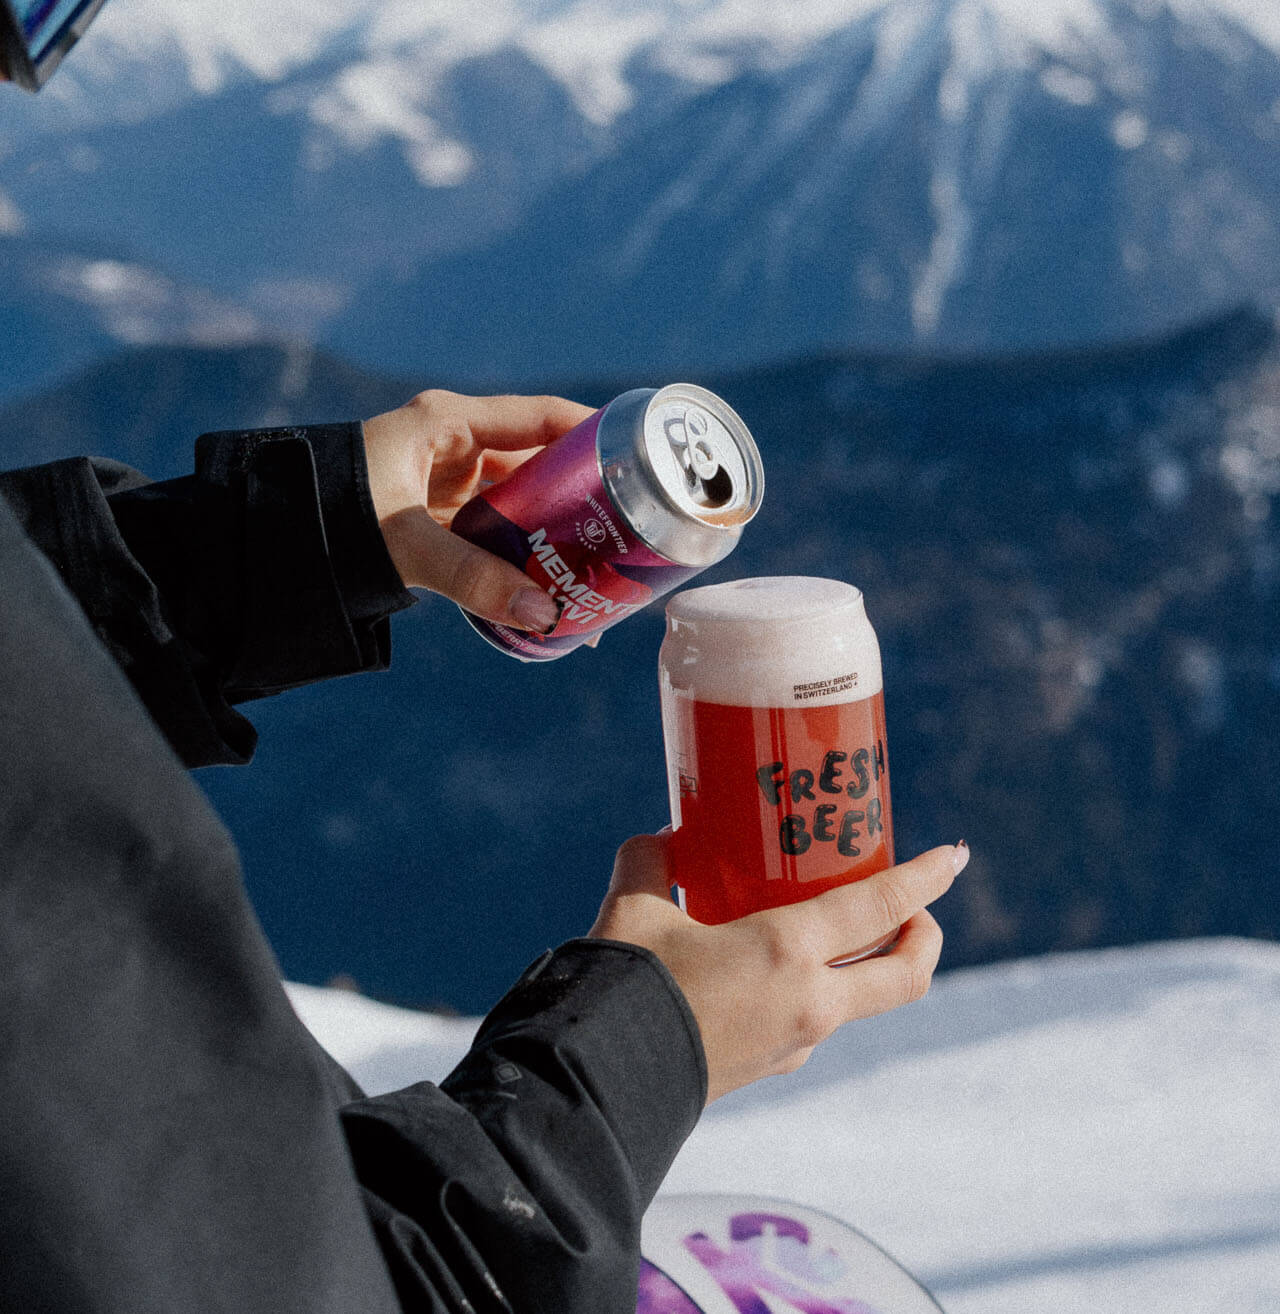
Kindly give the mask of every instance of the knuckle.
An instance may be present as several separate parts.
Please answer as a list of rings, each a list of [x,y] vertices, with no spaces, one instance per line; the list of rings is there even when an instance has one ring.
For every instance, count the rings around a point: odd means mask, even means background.
[[[906,919],[906,909],[904,897],[898,885],[890,880],[878,879],[868,887],[868,895],[871,901],[871,910],[877,924],[889,929],[899,927]]]
[[[430,417],[439,417],[447,414],[450,408],[462,399],[459,394],[438,388],[430,388],[420,392],[411,399],[409,405]]]
[[[914,958],[930,980],[939,961],[944,941],[942,929],[928,911],[924,910],[917,916],[917,951]]]
[[[662,853],[661,845],[655,836],[646,834],[637,834],[625,839],[618,849],[615,861],[620,864],[633,864],[651,860]]]
[[[909,970],[908,1001],[913,1002],[920,1000],[926,995],[930,987],[932,979],[932,972],[923,965],[915,965]]]
[[[931,968],[937,965],[944,943],[944,934],[942,928],[932,916],[928,916],[928,923],[927,944]]]
[[[839,1022],[829,1000],[814,996],[803,1003],[796,1013],[794,1023],[794,1044],[801,1049],[810,1050],[830,1035]]]
[[[918,1001],[927,993],[932,980],[932,971],[928,964],[915,959],[904,962],[901,977],[901,1002],[905,1004]]]
[[[447,567],[443,591],[450,597],[461,602],[471,610],[479,610],[483,591],[482,571],[477,567],[477,563],[469,553],[462,552],[455,555]]]
[[[789,971],[797,961],[798,953],[796,945],[796,938],[790,927],[776,919],[771,918],[761,922],[761,945],[768,968],[774,973],[784,973]]]
[[[788,1075],[797,1071],[807,1062],[813,1051],[813,1046],[807,1046],[788,1052],[775,1068],[776,1075]]]
[[[637,834],[629,837],[623,841],[618,850],[618,858],[633,858],[639,856],[639,852],[643,847],[648,837]]]

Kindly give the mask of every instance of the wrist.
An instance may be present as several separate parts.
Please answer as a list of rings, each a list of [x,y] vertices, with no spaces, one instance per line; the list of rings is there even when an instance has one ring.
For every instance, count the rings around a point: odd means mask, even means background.
[[[414,480],[402,446],[388,439],[385,429],[389,416],[379,416],[363,424],[365,458],[370,501],[389,556],[405,587],[419,587],[420,582],[413,567],[416,536],[413,532],[413,523],[417,515],[427,515],[420,492],[421,484]]]

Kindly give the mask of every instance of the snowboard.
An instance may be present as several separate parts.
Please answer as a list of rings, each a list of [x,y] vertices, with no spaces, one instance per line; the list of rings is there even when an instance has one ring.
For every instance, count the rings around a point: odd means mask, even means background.
[[[671,1194],[657,1197],[643,1220],[637,1314],[942,1314],[941,1308],[924,1287],[885,1252],[851,1226],[823,1212],[786,1200],[747,1195],[713,1194]]]

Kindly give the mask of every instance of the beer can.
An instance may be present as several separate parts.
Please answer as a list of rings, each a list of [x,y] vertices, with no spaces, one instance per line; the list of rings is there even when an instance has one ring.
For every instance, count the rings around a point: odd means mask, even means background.
[[[806,898],[893,866],[894,855],[882,672],[878,642],[858,589],[840,580],[766,576],[683,591],[668,602],[660,663],[661,703],[673,831],[672,853],[677,900],[698,922],[717,923]]]
[[[701,387],[679,383],[656,389],[638,389],[622,394],[524,463],[510,477],[481,491],[459,510],[451,528],[460,535],[520,567],[561,605],[560,620],[548,636],[525,632],[464,612],[471,625],[494,646],[523,662],[557,659],[727,556],[761,503],[764,481],[760,456],[746,425],[723,400]]]

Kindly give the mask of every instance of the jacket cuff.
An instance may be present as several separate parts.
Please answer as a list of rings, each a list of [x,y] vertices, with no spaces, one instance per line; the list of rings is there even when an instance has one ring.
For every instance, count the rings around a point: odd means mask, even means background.
[[[220,580],[222,596],[210,613],[231,608],[227,633],[240,633],[237,648],[224,654],[225,690],[232,701],[261,696],[333,676],[386,668],[391,657],[387,614],[413,604],[383,546],[369,496],[359,424],[206,434],[196,445],[196,479],[202,499],[207,534],[215,541],[238,543],[239,551],[230,563],[235,577]]]
[[[506,1058],[516,1066],[539,1063],[538,1048],[544,1045],[553,1062],[574,1076],[608,1123],[618,1146],[631,1166],[643,1209],[655,1194],[681,1145],[696,1125],[706,1102],[709,1081],[698,1025],[681,990],[659,958],[644,947],[612,940],[581,938],[546,953],[529,968],[490,1013],[479,1030],[468,1058],[442,1084],[442,1089],[463,1101],[478,1076],[480,1089],[493,1087],[495,1064]]]
[[[355,623],[378,620],[413,603],[391,558],[377,520],[370,489],[362,423],[309,426],[304,432],[314,457],[322,517],[338,587],[347,614]]]
[[[469,1053],[438,1089],[429,1083],[347,1105],[341,1115],[370,1216],[406,1308],[444,1307],[427,1292],[452,1291],[449,1308],[621,1311],[635,1308],[641,1218],[705,1104],[706,1074],[698,1031],[681,992],[656,956],[631,944],[577,939],[538,959],[486,1018]]]

